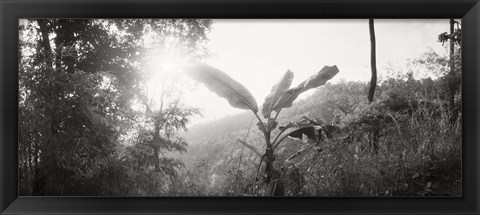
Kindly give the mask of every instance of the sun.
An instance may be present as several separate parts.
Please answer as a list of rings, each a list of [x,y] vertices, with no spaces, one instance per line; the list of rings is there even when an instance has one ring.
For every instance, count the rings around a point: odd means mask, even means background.
[[[148,99],[157,104],[164,103],[158,99],[166,99],[165,94],[177,94],[182,91],[183,91],[182,86],[174,86],[175,89],[171,89],[181,75],[184,67],[190,59],[188,54],[180,47],[170,44],[171,45],[151,52],[144,63],[145,75],[145,89]]]
[[[174,71],[174,70],[176,66],[175,62],[172,61],[172,60],[168,60],[164,62],[160,65],[159,66],[161,71],[166,71],[166,72],[170,71]]]
[[[171,75],[180,72],[182,67],[186,64],[187,58],[184,54],[174,51],[169,51],[164,53],[160,52],[161,53],[155,53],[148,59],[147,64],[148,76],[155,76],[162,75],[160,76]]]

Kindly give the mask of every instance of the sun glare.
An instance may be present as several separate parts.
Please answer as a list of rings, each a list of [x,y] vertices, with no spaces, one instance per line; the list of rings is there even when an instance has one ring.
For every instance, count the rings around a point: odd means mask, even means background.
[[[164,52],[157,53],[153,53],[147,63],[148,67],[148,76],[157,76],[159,75],[164,76],[168,76],[179,72],[186,61],[186,56],[174,50]]]
[[[175,43],[170,43],[169,46],[153,51],[147,59],[145,64],[146,66],[146,89],[148,97],[152,102],[153,100],[154,105],[159,105],[163,91],[172,91],[169,87],[180,74],[183,68],[188,61],[189,57],[181,48],[175,45]],[[178,87],[182,86],[176,86],[175,91],[178,91]]]

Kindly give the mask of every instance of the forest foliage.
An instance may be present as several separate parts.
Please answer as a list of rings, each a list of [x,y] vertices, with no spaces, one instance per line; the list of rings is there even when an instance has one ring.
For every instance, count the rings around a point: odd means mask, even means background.
[[[207,54],[204,45],[212,20],[176,19],[136,19],[95,20],[85,19],[38,19],[34,20],[22,20],[20,25],[19,104],[19,163],[20,195],[120,195],[149,196],[164,195],[174,191],[177,172],[183,165],[182,161],[161,155],[174,151],[185,152],[187,145],[186,141],[178,135],[178,131],[185,129],[191,117],[198,114],[198,109],[186,106],[181,100],[177,86],[168,83],[183,84],[179,77],[166,75],[159,77],[163,90],[161,98],[151,98],[148,88],[148,77],[152,69],[148,63],[153,56],[169,57],[176,54],[186,56],[184,60],[200,59]]]
[[[369,83],[348,81],[326,82],[333,76],[308,84],[308,80],[290,89],[294,71],[286,71],[262,104],[252,100],[241,84],[224,77],[221,85],[231,85],[247,96],[242,99],[232,100],[228,92],[216,92],[220,97],[228,98],[231,106],[252,111],[229,116],[213,121],[190,126],[191,117],[201,115],[199,109],[186,105],[182,99],[184,85],[194,89],[197,85],[187,77],[164,73],[159,78],[162,90],[159,98],[152,99],[149,81],[151,55],[170,57],[172,43],[186,59],[200,61],[209,55],[205,47],[212,20],[177,19],[173,20],[153,19],[133,20],[129,19],[101,20],[38,19],[22,21],[20,25],[19,103],[19,165],[20,195],[161,196],[352,196],[461,195],[461,139],[462,135],[461,86],[461,43],[456,40],[454,58],[429,50],[403,67],[378,68],[379,81],[375,91],[375,99],[370,103],[367,98]],[[203,83],[222,76],[221,71],[216,71],[206,65],[201,65],[211,76],[193,75],[194,79]],[[284,131],[284,141],[265,143],[267,127],[272,138]],[[315,91],[311,95],[299,97],[307,88]],[[440,42],[448,41],[448,33],[442,33],[439,38]],[[269,146],[275,148],[266,158]],[[287,91],[291,96],[281,99]],[[458,38],[459,29],[452,38]]]

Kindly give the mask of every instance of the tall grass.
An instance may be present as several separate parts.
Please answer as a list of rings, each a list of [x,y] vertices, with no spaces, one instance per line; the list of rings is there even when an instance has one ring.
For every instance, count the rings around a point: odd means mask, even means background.
[[[320,153],[312,155],[309,162],[304,162],[300,168],[304,171],[305,181],[303,193],[307,195],[338,196],[370,196],[439,195],[444,196],[461,195],[461,117],[457,117],[453,123],[450,117],[449,111],[440,105],[433,105],[416,101],[408,111],[393,111],[384,105],[382,100],[377,103],[361,108],[347,118],[343,128],[343,135],[348,134],[347,138],[341,138],[323,143],[324,150]],[[372,145],[373,135],[377,135],[377,149]],[[375,129],[379,130],[375,133]]]

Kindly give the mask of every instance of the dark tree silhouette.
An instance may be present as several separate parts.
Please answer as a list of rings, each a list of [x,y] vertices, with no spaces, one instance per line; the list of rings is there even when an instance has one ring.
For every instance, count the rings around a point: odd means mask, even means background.
[[[368,94],[368,98],[369,102],[373,102],[373,100],[377,83],[377,77],[376,58],[376,45],[375,36],[374,23],[374,19],[369,19],[369,31],[370,35],[371,51],[371,75],[370,86]]]
[[[449,77],[449,107],[451,112],[451,116],[450,121],[454,123],[456,119],[458,114],[455,107],[455,99],[456,89],[457,87],[455,83],[455,56],[454,58],[455,52],[455,27],[454,27],[456,23],[454,19],[450,19],[450,44],[449,50],[450,48],[449,59],[449,70],[450,68]]]

